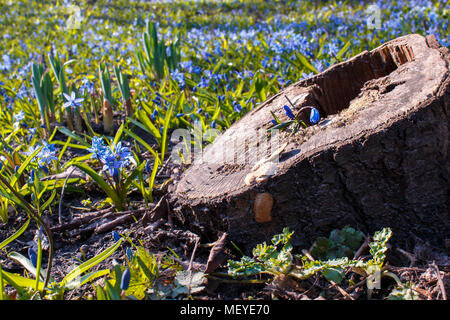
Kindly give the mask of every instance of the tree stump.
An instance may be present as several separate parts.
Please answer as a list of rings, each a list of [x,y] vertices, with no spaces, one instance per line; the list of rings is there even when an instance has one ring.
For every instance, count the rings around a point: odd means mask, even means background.
[[[229,238],[246,251],[287,227],[294,231],[293,244],[307,248],[319,236],[328,236],[331,230],[350,225],[368,234],[388,226],[395,232],[392,241],[409,241],[414,235],[441,247],[448,235],[449,181],[448,109],[449,103],[449,50],[439,45],[434,36],[423,37],[413,34],[392,40],[371,51],[365,51],[308,79],[302,80],[282,90],[251,111],[222,134],[203,150],[203,158],[195,160],[173,187],[169,199],[175,216],[187,227],[214,242],[220,232],[229,232]],[[321,116],[321,121],[292,135],[287,131],[277,134],[279,149],[268,147],[266,130],[271,127],[272,112],[282,121],[289,120],[282,106],[289,105],[285,95],[295,104],[295,111],[306,105],[317,107]],[[278,161],[256,179],[251,179],[257,162],[262,158],[267,160],[270,155],[278,156]]]

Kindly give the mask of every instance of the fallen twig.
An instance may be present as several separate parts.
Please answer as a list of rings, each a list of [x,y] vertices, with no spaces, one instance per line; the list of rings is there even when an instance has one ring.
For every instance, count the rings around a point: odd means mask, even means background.
[[[192,252],[191,257],[189,264],[188,270],[187,270],[189,273],[189,282],[187,286],[188,292],[188,296],[190,296],[191,289],[192,275],[192,267],[193,261],[197,247],[199,242],[199,238],[197,238],[195,242],[194,248]]]
[[[135,212],[127,213],[116,219],[107,223],[100,225],[96,226],[94,230],[94,234],[99,234],[107,232],[111,230],[117,226],[121,225],[125,223],[133,220],[134,217],[135,219],[137,215],[141,215],[144,211],[145,210],[136,210]]]
[[[437,281],[439,285],[443,300],[447,300],[447,297],[445,287],[442,278],[441,278],[439,269],[434,260],[433,263],[431,265],[435,271],[437,277]]]
[[[112,208],[102,210],[83,214],[80,218],[75,219],[67,224],[55,226],[50,230],[55,231],[63,231],[72,230],[83,225],[88,224],[96,224],[80,230],[77,234],[88,233],[94,231],[97,233],[101,233],[105,232],[103,228],[109,228],[109,226],[99,227],[99,220],[115,219],[115,226],[126,222],[134,216],[139,215],[151,209],[152,208],[141,208],[137,209],[118,212],[114,212]],[[111,221],[111,225],[114,225],[113,221]]]
[[[102,216],[108,213],[113,209],[111,207],[109,208],[93,212],[88,212],[84,214],[80,217],[75,219],[68,223],[55,226],[51,228],[52,233],[53,232],[64,231],[73,229],[91,221],[93,219],[97,217]]]
[[[363,244],[361,246],[355,253],[354,255],[354,259],[355,259],[359,258],[364,251],[368,246],[370,244],[371,238],[367,236],[365,236],[365,240]]]

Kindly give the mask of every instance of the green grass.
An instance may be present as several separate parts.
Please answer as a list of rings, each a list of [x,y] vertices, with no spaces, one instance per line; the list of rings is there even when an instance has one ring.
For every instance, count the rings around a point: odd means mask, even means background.
[[[164,3],[120,0],[80,1],[77,6],[68,7],[61,1],[10,1],[0,0],[0,106],[0,219],[7,226],[12,215],[27,215],[42,226],[41,216],[55,214],[65,181],[54,180],[40,181],[47,176],[64,172],[73,164],[86,173],[103,193],[103,204],[113,203],[118,211],[134,207],[129,198],[141,198],[140,204],[153,204],[157,172],[169,158],[168,142],[173,129],[184,128],[195,134],[205,135],[204,144],[211,142],[210,129],[224,131],[254,107],[290,84],[319,72],[364,50],[369,50],[395,37],[411,33],[434,33],[444,46],[449,44],[448,11],[449,1],[406,1],[380,2],[375,11],[357,1],[176,1]],[[98,277],[109,277],[104,286],[94,285],[94,299],[123,299],[132,295],[141,298],[156,298],[185,297],[201,287],[202,275],[198,275],[193,291],[186,291],[184,273],[172,278],[170,289],[152,286],[159,277],[157,269],[166,267],[182,273],[179,265],[168,258],[166,265],[157,265],[152,254],[137,246],[130,244],[138,253],[129,263],[133,281],[146,283],[136,291],[122,290],[118,287],[124,266],[98,273],[84,274],[83,283],[90,283]],[[28,272],[19,275],[0,270],[0,299],[7,299],[3,289],[6,284],[15,288],[21,299],[41,298],[45,299],[64,298],[65,286],[53,284],[53,294],[47,294],[51,288]],[[101,136],[112,151],[122,141],[130,151],[125,155],[116,154],[114,159],[91,156],[93,142]],[[66,191],[75,190],[88,193],[89,179],[66,179],[69,186]],[[4,250],[29,227],[28,222],[8,239],[0,239],[0,249]],[[374,29],[368,20],[373,14],[380,19],[381,25]],[[110,131],[112,113],[116,114],[116,130]],[[41,262],[43,252],[39,250],[38,268],[42,273],[45,267]],[[72,92],[77,102],[70,106]],[[98,259],[89,264],[89,268],[103,259]],[[144,131],[149,137],[142,137],[138,130]],[[402,296],[400,288],[395,297]]]

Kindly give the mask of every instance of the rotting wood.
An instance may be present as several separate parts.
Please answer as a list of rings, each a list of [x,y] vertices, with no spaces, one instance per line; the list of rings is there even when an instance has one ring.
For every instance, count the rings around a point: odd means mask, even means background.
[[[193,231],[204,236],[209,241],[217,238],[218,233],[227,232],[231,240],[249,250],[257,243],[267,240],[287,226],[295,232],[292,240],[294,245],[307,247],[319,236],[327,236],[332,229],[350,225],[368,234],[387,226],[391,227],[395,235],[392,241],[403,243],[414,235],[442,247],[448,234],[449,183],[448,174],[450,169],[448,136],[449,116],[449,49],[440,46],[433,36],[425,37],[414,34],[392,40],[371,51],[366,51],[315,76],[298,82],[284,89],[251,111],[205,148],[202,159],[196,159],[169,193],[169,201],[178,220]],[[247,183],[246,178],[255,164],[276,149],[263,148],[266,130],[271,126],[272,112],[282,121],[288,120],[282,107],[286,104],[286,95],[298,109],[310,104],[318,109],[322,119],[319,124],[307,128],[292,136],[280,132],[278,144],[289,143],[280,155],[277,170],[261,183]],[[252,210],[256,195],[269,192],[274,199],[270,223],[256,223]],[[259,152],[245,152],[255,143],[261,146]],[[241,150],[229,149],[230,145],[239,146]]]

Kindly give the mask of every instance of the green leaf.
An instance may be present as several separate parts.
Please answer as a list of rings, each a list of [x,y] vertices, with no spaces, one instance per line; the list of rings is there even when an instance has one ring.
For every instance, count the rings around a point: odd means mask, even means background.
[[[343,269],[341,268],[325,268],[325,269],[322,273],[323,276],[329,281],[334,281],[335,283],[340,284],[345,277],[345,274]]]
[[[282,123],[280,121],[273,111],[270,111],[272,115],[274,120],[275,120],[277,124],[278,124]]]
[[[260,273],[266,270],[263,263],[259,262],[254,259],[247,256],[243,256],[240,261],[228,260],[228,274],[232,276],[232,277],[245,276],[255,275]]]
[[[77,61],[77,59],[72,59],[67,61],[63,64],[62,68],[63,68]]]
[[[19,237],[27,228],[31,219],[28,219],[15,233],[0,243],[0,250]]]
[[[13,260],[20,264],[29,272],[35,277],[36,277],[37,273],[36,267],[34,267],[32,263],[29,259],[17,252],[13,251],[8,254],[8,258],[9,258]],[[43,281],[44,277],[45,279],[44,270],[40,270],[40,277]],[[34,287],[35,283],[33,279],[34,283],[32,287]]]
[[[99,285],[97,285],[96,288],[96,292],[97,300],[107,300],[107,296],[105,292],[101,286]]]
[[[78,288],[87,283],[92,281],[97,278],[107,275],[110,273],[109,269],[102,269],[104,270],[100,270],[88,273],[84,275],[78,279],[76,279],[70,282],[65,285],[65,289],[69,290],[73,290]]]
[[[105,282],[106,292],[109,298],[109,299],[114,300],[120,300],[120,294],[111,284],[107,279]]]
[[[0,196],[11,201],[17,205],[21,206],[23,208],[28,212],[28,207],[18,198],[13,194],[9,194],[4,192],[1,190],[0,191]]]
[[[364,240],[364,236],[362,232],[358,231],[353,228],[349,226],[346,226],[340,230],[336,229],[331,232],[328,239],[320,237],[316,241],[311,250],[311,254],[315,257],[323,260],[330,259],[345,257],[351,258],[354,254],[359,248],[362,244]]]
[[[331,241],[324,237],[320,237],[318,238],[317,238],[310,251],[311,255],[317,259],[326,259],[328,253],[330,248],[331,248]]]
[[[4,293],[4,285],[2,269],[1,264],[0,263],[0,301],[1,301],[5,300]]]
[[[314,72],[315,74],[319,73],[318,71],[309,61],[304,55],[297,51],[296,53],[295,51],[295,55],[297,59],[303,67],[304,67],[308,70]]]
[[[291,120],[281,123],[278,124],[268,129],[268,131],[275,130],[280,130],[284,129],[292,124],[296,122],[296,120]]]
[[[123,187],[125,191],[127,191],[129,186],[130,186],[132,182],[140,172],[144,169],[146,162],[144,161],[127,177],[124,183],[124,187]]]
[[[74,133],[68,129],[64,127],[58,127],[58,129],[59,131],[67,136],[72,138],[80,143],[84,146],[89,148],[92,146],[88,143],[83,139],[79,136]]]
[[[29,155],[28,156],[25,161],[21,164],[19,168],[16,172],[12,178],[10,182],[11,187],[14,187],[17,181],[20,177],[25,169],[27,168],[29,164],[41,150],[43,147],[44,146],[39,146],[34,152]]]
[[[36,270],[35,274],[37,275],[38,274],[42,276],[35,276],[36,280],[35,281],[35,290],[38,290],[39,286],[39,281],[44,279],[43,275],[41,275],[42,257],[42,246],[40,237],[38,235],[38,244],[37,261]]]
[[[142,123],[145,127],[147,131],[153,135],[156,139],[161,139],[161,135],[160,131],[156,128],[152,121],[148,118],[146,110],[147,110],[145,106],[143,106],[145,110],[138,110],[137,115],[138,118]],[[138,121],[133,121],[133,123],[139,126],[139,125],[135,123]]]
[[[154,157],[159,159],[159,156],[157,152],[147,143],[141,138],[135,134],[130,131],[126,129],[124,129],[124,132],[128,135],[133,138],[147,149]]]
[[[56,189],[53,189],[52,193],[48,200],[40,207],[41,212],[47,208],[47,207],[51,205],[56,195]],[[54,184],[56,185],[56,180]]]
[[[387,243],[391,236],[392,236],[392,232],[390,228],[384,228],[380,231],[375,232],[374,236],[373,237],[373,242],[369,243],[369,247],[370,249],[369,251],[373,257],[374,264],[381,265],[384,263],[385,257],[385,252],[388,250]]]
[[[161,164],[159,158],[155,159],[152,171],[150,177],[149,182],[149,186],[150,198],[152,202],[153,200],[152,195],[155,178],[156,178],[157,170],[160,164]]]
[[[65,286],[79,277],[85,272],[91,268],[98,264],[110,256],[122,243],[123,239],[121,238],[113,245],[96,256],[76,267],[65,276],[61,282],[60,285],[64,287]]]
[[[22,288],[34,288],[35,286],[35,280],[27,278],[24,277],[17,274],[7,272],[7,271],[2,270],[2,275],[5,282],[14,287],[20,294],[25,292],[26,291]],[[44,283],[43,282],[39,282],[38,290],[42,291],[44,287]]]
[[[200,292],[205,288],[204,284],[205,278],[205,274],[199,271],[195,272],[191,271],[178,271],[175,277],[175,282],[176,290],[175,288],[176,295],[187,294],[189,293],[194,294]],[[187,289],[190,288],[190,290]]]
[[[336,58],[340,61],[345,53],[346,53],[349,48],[351,44],[351,40],[349,40],[341,49],[336,55]]]
[[[116,145],[117,145],[120,140],[121,137],[124,130],[124,123],[122,123],[117,131],[113,141],[115,146]]]
[[[387,298],[387,300],[420,300],[418,293],[414,290],[414,286],[411,282],[402,286],[396,286],[391,292]]]
[[[130,118],[127,118],[130,122],[152,135],[160,142],[161,136],[160,132],[153,124],[150,120],[143,112],[143,110],[138,110],[137,115],[137,117],[144,123],[142,123]]]

